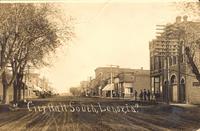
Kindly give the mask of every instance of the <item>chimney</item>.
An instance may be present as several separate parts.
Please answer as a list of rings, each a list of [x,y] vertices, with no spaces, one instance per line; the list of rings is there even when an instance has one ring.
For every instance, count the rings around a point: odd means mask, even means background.
[[[183,16],[183,21],[186,22],[187,22],[188,16],[186,15]]]
[[[177,16],[176,19],[176,23],[181,23],[181,16]]]

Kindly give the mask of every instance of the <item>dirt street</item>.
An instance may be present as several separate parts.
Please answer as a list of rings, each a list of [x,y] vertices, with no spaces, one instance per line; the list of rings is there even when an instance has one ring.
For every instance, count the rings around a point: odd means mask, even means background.
[[[128,100],[117,100],[94,98],[84,98],[62,97],[55,98],[43,99],[27,101],[30,104],[25,104],[24,107],[16,110],[4,111],[3,112],[1,108],[0,119],[0,131],[13,131],[11,130],[19,131],[130,131],[139,130],[144,131],[153,130],[151,131],[182,130],[189,131],[196,130],[200,128],[200,106],[183,106],[159,104],[151,103],[141,103]],[[27,105],[30,105],[28,110]]]

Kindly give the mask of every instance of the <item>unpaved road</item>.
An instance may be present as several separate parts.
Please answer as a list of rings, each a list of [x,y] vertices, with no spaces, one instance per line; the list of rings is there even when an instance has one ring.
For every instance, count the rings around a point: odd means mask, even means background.
[[[45,105],[47,107],[48,104],[55,105],[64,104],[68,105],[72,102],[72,107],[80,107],[83,105],[94,105],[98,110],[97,103],[101,104],[102,108],[106,108],[107,106],[114,107],[128,105],[133,105],[138,102],[126,100],[108,100],[96,98],[82,98],[60,97],[55,98],[35,100],[32,100],[34,105],[30,106],[31,112],[27,109],[26,105],[18,110],[14,111],[0,111],[0,131],[116,131],[146,131],[151,130],[156,131],[177,130],[194,131],[200,128],[200,106],[194,106],[184,107],[160,104],[153,104],[149,105],[143,103],[139,103],[139,107],[137,109],[138,112],[133,112],[131,111],[126,113],[121,111],[119,112],[108,111],[102,112],[85,112],[80,111],[80,112],[75,111],[65,110],[55,111],[51,110],[51,112],[46,108],[45,112],[42,111],[42,109],[34,111],[34,107],[41,106],[41,107]]]

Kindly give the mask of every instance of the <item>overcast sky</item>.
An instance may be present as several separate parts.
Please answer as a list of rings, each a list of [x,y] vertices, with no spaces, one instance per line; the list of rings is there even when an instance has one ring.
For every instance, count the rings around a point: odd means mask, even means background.
[[[123,68],[129,68],[138,69],[142,67],[145,69],[149,69],[149,42],[156,37],[156,25],[161,24],[171,23],[175,21],[175,17],[180,14],[173,4],[165,2],[161,3],[155,2],[141,2],[143,3],[130,2],[117,3],[110,1],[105,2],[94,3],[80,3],[78,2],[61,4],[63,5],[59,7],[64,10],[65,14],[69,14],[76,19],[75,29],[76,37],[68,46],[58,51],[55,62],[51,68],[45,69],[41,72],[47,77],[58,90],[60,92],[68,91],[71,86],[77,86],[83,80],[88,80],[89,76],[94,76],[94,69],[101,66],[106,66],[110,64],[118,65]]]

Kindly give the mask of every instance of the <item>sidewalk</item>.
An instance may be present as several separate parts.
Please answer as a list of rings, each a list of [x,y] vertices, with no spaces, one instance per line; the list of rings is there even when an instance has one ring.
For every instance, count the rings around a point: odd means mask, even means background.
[[[198,107],[198,105],[191,104],[179,103],[171,103],[169,104],[173,106],[186,107]]]
[[[6,104],[0,104],[0,114],[1,112],[5,112],[14,111],[16,109],[11,106],[12,105]]]

